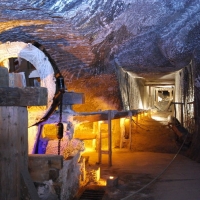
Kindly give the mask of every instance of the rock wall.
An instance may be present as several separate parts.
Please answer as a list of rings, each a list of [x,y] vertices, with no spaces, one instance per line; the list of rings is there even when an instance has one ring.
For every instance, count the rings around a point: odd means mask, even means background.
[[[189,126],[188,122],[194,118],[194,81],[193,70],[193,66],[192,61],[190,64],[177,72],[176,71],[175,80],[175,93],[174,98],[175,96],[174,102],[181,103],[183,103],[183,116],[184,126],[187,127]],[[176,116],[179,121],[181,121],[181,104],[176,104]],[[190,126],[192,125],[191,123]]]
[[[200,86],[199,82],[200,68],[200,61],[199,56],[200,50],[197,50],[193,53],[195,54],[192,60],[192,63],[191,63],[193,71],[194,81],[194,119],[194,132],[191,147],[188,153],[189,156],[193,159],[199,162],[200,162],[200,153],[199,155],[200,149],[199,143],[200,141],[200,133],[199,135],[200,128],[199,123],[200,125],[200,108],[199,104],[200,100],[200,89],[199,91]]]
[[[145,91],[146,91],[144,87],[144,79],[143,79],[132,73],[126,71],[122,69],[124,68],[117,63],[116,62],[116,66],[119,82],[120,91],[124,110],[143,109],[144,107],[143,102],[144,104],[144,99]]]
[[[85,160],[80,158],[80,153],[78,153],[72,157],[70,157],[64,161],[62,156],[52,155],[29,155],[29,162],[28,164],[31,177],[34,182],[38,192],[38,194],[41,200],[71,200],[75,196],[81,186],[82,188],[86,183],[86,179],[84,174],[85,172]]]
[[[90,100],[95,99],[93,104],[75,108],[83,110],[83,108],[94,111],[100,109],[96,104],[103,100],[106,104],[104,107],[111,109],[114,107],[118,109],[122,108],[121,101],[117,99],[120,95],[118,82],[115,73],[114,59],[117,58],[126,71],[130,71],[146,78],[153,79],[160,76],[160,73],[174,72],[189,64],[192,58],[194,51],[199,45],[198,39],[199,31],[199,16],[200,4],[198,0],[191,1],[183,0],[138,1],[134,0],[123,1],[123,0],[89,1],[81,0],[64,1],[52,0],[48,1],[22,0],[12,2],[5,0],[0,3],[0,10],[2,14],[0,17],[0,42],[3,43],[7,41],[24,41],[35,40],[44,46],[55,61],[64,77],[67,88],[76,92],[83,92],[83,88],[87,88],[87,92],[92,94]],[[105,80],[104,88],[96,92],[92,91],[94,80],[99,82],[99,79]],[[109,103],[114,101],[113,107]],[[101,88],[102,84],[97,87]]]

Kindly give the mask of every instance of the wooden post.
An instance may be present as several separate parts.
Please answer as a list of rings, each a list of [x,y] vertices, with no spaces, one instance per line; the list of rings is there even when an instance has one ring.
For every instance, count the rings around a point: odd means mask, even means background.
[[[175,116],[176,119],[176,104],[180,104],[181,106],[181,125],[183,126],[184,125],[183,122],[183,110],[184,106],[183,108],[184,103],[180,102],[173,102],[174,106]]]
[[[108,113],[108,152],[109,166],[112,166],[112,123],[111,122],[112,118],[111,114],[111,110],[109,110]]]
[[[136,114],[136,132],[138,129],[138,114]]]
[[[132,137],[132,114],[130,111],[129,116],[129,147],[128,145],[129,151],[131,149]]]
[[[174,113],[176,119],[176,104],[174,102]]]
[[[101,164],[102,155],[101,150],[102,146],[101,148],[101,139],[102,141],[101,134],[101,123],[99,120],[98,125],[98,163]]]
[[[155,89],[155,101],[157,104],[158,100],[158,89]]]
[[[111,110],[108,110],[107,117],[108,121],[107,119],[108,129],[108,149],[106,150],[102,150],[102,143],[101,139],[102,141],[101,128],[101,121],[98,122],[98,128],[99,142],[98,159],[98,163],[101,164],[102,158],[102,154],[107,154],[108,156],[108,162],[109,166],[112,166],[112,126],[111,122],[112,118],[111,114]]]
[[[18,125],[20,126],[22,125],[21,120],[24,120],[23,116],[27,117],[26,116],[25,108],[13,107],[0,107],[0,120],[1,124],[0,133],[1,140],[0,141],[0,156],[1,168],[0,175],[1,183],[0,199],[4,200],[4,199],[8,200],[11,199],[16,200],[20,199],[20,174],[21,162],[23,158],[21,156],[23,151],[20,145],[20,141],[25,139],[24,137],[20,138],[22,137],[16,133],[18,133]],[[23,118],[19,118],[20,115]],[[23,125],[26,126],[27,124]]]
[[[8,69],[4,67],[0,67],[0,86],[3,87],[8,87],[9,85],[8,70]]]
[[[47,88],[18,88],[0,87],[0,200],[18,200],[22,198],[22,189],[26,188],[28,197],[26,196],[29,200],[39,200],[36,190],[28,172],[28,114],[26,106],[42,105],[46,105],[47,101]],[[0,71],[1,74],[1,68]]]
[[[181,105],[181,125],[184,126],[183,119],[183,102]]]
[[[149,87],[149,93],[148,96],[149,94],[148,105],[149,109],[151,106],[151,86],[147,86]]]
[[[119,123],[120,121],[120,149],[123,148],[123,140],[125,133],[124,120],[124,118],[120,118]]]

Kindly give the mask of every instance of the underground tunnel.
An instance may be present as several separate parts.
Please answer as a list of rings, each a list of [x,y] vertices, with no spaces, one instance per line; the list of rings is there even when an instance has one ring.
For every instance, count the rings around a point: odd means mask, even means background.
[[[102,1],[78,0],[54,0],[48,1],[22,0],[10,2],[6,0],[0,2],[0,20],[0,130],[0,167],[0,199],[62,200],[99,199],[105,200],[110,199],[155,199],[164,200],[176,198],[181,199],[200,199],[200,194],[195,186],[199,184],[198,169],[200,160],[199,147],[200,140],[199,129],[200,74],[199,69],[200,62],[199,25],[200,3],[196,0],[192,1],[186,0],[146,0],[142,1],[132,0],[106,0]],[[179,188],[189,188],[183,191]]]

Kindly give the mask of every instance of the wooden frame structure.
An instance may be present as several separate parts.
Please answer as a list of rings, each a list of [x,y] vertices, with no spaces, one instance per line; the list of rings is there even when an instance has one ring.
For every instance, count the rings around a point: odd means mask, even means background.
[[[84,112],[78,113],[72,118],[77,121],[84,123],[89,122],[98,122],[98,126],[97,130],[98,134],[97,133],[98,145],[98,149],[97,147],[98,155],[98,163],[101,164],[102,160],[102,154],[107,154],[108,156],[108,165],[112,167],[112,120],[117,119],[125,118],[129,119],[130,123],[129,124],[129,139],[127,139],[128,145],[128,149],[132,148],[131,147],[131,135],[132,125],[131,121],[133,116],[137,116],[137,120],[139,114],[143,114],[145,111],[141,109],[136,110],[122,111],[110,110],[94,112]],[[102,146],[101,139],[102,141],[101,125],[102,123],[107,124],[108,128],[108,132],[107,136],[108,142],[108,149],[106,150],[102,150]],[[122,131],[121,130],[121,135],[120,148],[122,148],[122,144],[124,141],[122,138],[124,132]],[[92,138],[90,139],[94,139],[96,138]]]
[[[24,88],[12,88],[8,87],[8,69],[0,67],[0,77],[5,77],[0,86],[0,142],[0,199],[22,199],[39,200],[38,194],[28,171],[28,115],[27,106],[38,106],[47,104],[47,88],[39,88],[34,87]]]

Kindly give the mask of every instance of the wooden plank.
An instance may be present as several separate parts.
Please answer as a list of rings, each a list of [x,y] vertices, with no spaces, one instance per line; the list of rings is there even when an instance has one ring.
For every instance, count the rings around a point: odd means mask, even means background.
[[[20,111],[20,113],[18,113],[20,117],[19,123],[17,125],[16,129],[16,133],[20,139],[20,143],[18,143],[18,147],[17,148],[19,152],[19,156],[20,174],[20,193],[21,199],[35,200],[39,200],[39,197],[37,193],[36,189],[28,171],[28,128],[27,130],[28,124],[28,113],[26,107],[18,107]],[[23,123],[20,122],[23,121]]]
[[[18,134],[18,130],[17,126],[24,123],[27,124],[23,120],[22,114],[28,110],[24,107],[0,107],[0,163],[0,199],[11,199],[16,200],[20,199],[20,170],[21,164],[19,162],[23,160],[22,156],[23,148],[21,145],[21,138]],[[26,133],[27,135],[27,131],[26,129]]]
[[[20,192],[21,194],[21,199],[32,200],[38,200],[40,199],[38,195],[37,191],[33,182],[27,169],[28,168],[23,168],[25,169],[22,169],[20,174],[21,180],[21,186],[20,184],[21,188]]]
[[[129,150],[131,150],[132,138],[132,113],[129,117],[129,147],[128,145]]]
[[[39,87],[33,87],[19,88],[1,87],[0,88],[0,106],[39,106],[46,105],[47,103],[47,88]]]
[[[9,74],[8,76],[9,72],[8,74],[8,69],[4,67],[0,67],[0,87],[8,87],[9,85]]]
[[[98,144],[99,142],[98,151],[98,163],[101,164],[102,158],[102,154],[108,154],[108,165],[111,166],[112,166],[112,125],[111,123],[112,119],[111,110],[109,110],[108,113],[108,120],[106,124],[107,124],[108,128],[107,133],[107,137],[106,137],[108,140],[108,150],[102,150],[102,137],[101,124],[103,123],[99,122],[98,123]]]
[[[28,115],[26,107],[21,107],[11,106],[7,107],[2,105],[0,108],[0,159],[0,199],[11,199],[15,200],[22,199],[26,199],[37,200],[37,193],[28,173],[28,131],[27,127],[28,123]],[[22,192],[26,187],[26,192],[22,194]]]
[[[108,120],[108,111],[103,111],[105,112],[98,112],[82,113],[78,113],[72,118],[75,120],[81,122],[88,122],[103,121]],[[141,112],[144,112],[141,110],[131,110],[129,111],[111,111],[111,115],[112,119],[118,119],[126,117],[130,115],[130,113],[133,115],[135,115]]]
[[[100,121],[107,120],[107,114],[93,114],[95,115],[90,114],[92,115],[77,116],[77,115],[72,118],[76,121],[83,122],[91,122]]]
[[[16,137],[20,138],[20,141],[17,147],[19,154],[19,159],[20,169],[27,168],[28,170],[28,127],[28,112],[26,107],[18,107],[18,116],[14,116],[18,118],[18,124],[16,124],[15,129],[15,134],[17,135]],[[15,107],[10,107],[8,108],[12,109]]]
[[[184,108],[182,103],[181,105],[181,125],[183,126],[184,125],[183,122],[184,124],[183,119],[183,115],[184,109],[183,111]]]
[[[115,114],[114,115],[112,119],[117,119],[126,117],[130,115],[130,113],[133,115],[139,114],[139,113],[144,111],[141,110],[131,110],[127,111],[120,111]]]
[[[98,163],[101,164],[102,158],[101,151],[102,145],[101,130],[101,124],[102,123],[98,122],[98,129],[97,127],[98,131]]]
[[[81,104],[85,103],[85,101],[84,94],[82,93],[69,92],[65,92],[63,95],[63,105],[68,105]]]
[[[112,122],[111,124],[112,120],[111,110],[109,110],[108,113],[108,160],[109,166],[112,166]]]
[[[122,118],[120,118],[120,149],[123,148],[123,143],[125,132],[124,119]]]
[[[145,86],[169,86],[170,87],[175,84],[175,81],[170,79],[165,79],[161,80],[163,79],[159,79],[156,81],[147,81],[145,82]]]

